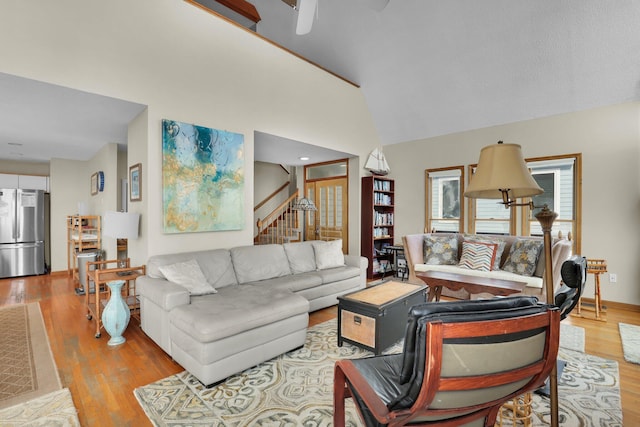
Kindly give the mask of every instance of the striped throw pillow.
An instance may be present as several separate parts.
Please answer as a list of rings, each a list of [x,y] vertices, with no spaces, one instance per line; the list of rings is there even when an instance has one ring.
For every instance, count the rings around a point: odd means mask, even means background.
[[[464,241],[463,245],[461,258],[458,266],[464,268],[482,271],[491,271],[493,268],[496,255],[497,244],[493,243],[469,242]]]

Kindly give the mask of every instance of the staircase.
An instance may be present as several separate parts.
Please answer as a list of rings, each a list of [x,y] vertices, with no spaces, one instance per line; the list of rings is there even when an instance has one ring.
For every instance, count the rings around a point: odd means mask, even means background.
[[[298,193],[297,191],[282,203],[263,219],[258,219],[256,224],[258,232],[254,239],[254,244],[258,245],[263,244],[279,244],[300,241],[302,240],[301,229],[299,229],[298,217],[297,212],[293,208]]]

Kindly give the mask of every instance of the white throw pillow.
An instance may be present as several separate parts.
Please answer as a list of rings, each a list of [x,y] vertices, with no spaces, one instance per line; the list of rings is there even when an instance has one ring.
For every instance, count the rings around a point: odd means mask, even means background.
[[[170,265],[160,266],[159,269],[164,276],[170,281],[175,283],[187,289],[191,295],[203,295],[217,292],[215,288],[208,283],[197,261],[195,260],[189,260],[189,261],[172,264]]]
[[[319,270],[344,266],[345,262],[344,255],[342,251],[342,240],[340,239],[330,241],[314,241],[312,242],[315,254],[316,265]]]

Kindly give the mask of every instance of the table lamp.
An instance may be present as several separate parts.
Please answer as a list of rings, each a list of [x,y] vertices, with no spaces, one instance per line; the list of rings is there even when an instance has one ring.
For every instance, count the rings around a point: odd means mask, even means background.
[[[505,144],[500,140],[498,143],[482,148],[475,173],[471,178],[467,189],[464,194],[465,197],[481,199],[500,199],[507,209],[513,206],[529,205],[533,209],[533,202],[517,204],[516,199],[542,194],[544,190],[537,184],[526,165],[521,150],[521,146],[516,144]],[[547,303],[553,305],[554,301],[551,243],[551,229],[557,214],[551,210],[545,205],[539,213],[535,215],[542,227],[544,242],[546,295]],[[555,366],[550,375],[550,383],[551,426],[558,427],[557,368]]]

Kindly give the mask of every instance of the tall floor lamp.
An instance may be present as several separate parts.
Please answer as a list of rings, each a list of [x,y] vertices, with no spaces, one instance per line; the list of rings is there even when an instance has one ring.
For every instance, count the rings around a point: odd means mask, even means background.
[[[296,199],[293,205],[292,209],[298,211],[302,211],[302,241],[306,240],[305,228],[306,228],[307,217],[306,212],[309,211],[316,211],[317,209],[314,202],[310,199],[306,197],[302,197],[301,199]]]
[[[528,205],[533,208],[533,202],[522,204],[517,204],[516,199],[537,195],[545,192],[538,185],[529,171],[522,155],[521,146],[516,144],[505,144],[500,140],[498,143],[482,148],[476,171],[470,180],[465,197],[483,199],[501,199],[506,208],[522,205]],[[554,304],[554,292],[552,266],[551,241],[551,230],[557,214],[550,210],[546,204],[536,216],[541,225],[544,239],[545,269],[547,304]],[[550,394],[551,426],[558,427],[558,416],[557,371],[555,363],[550,376]]]

